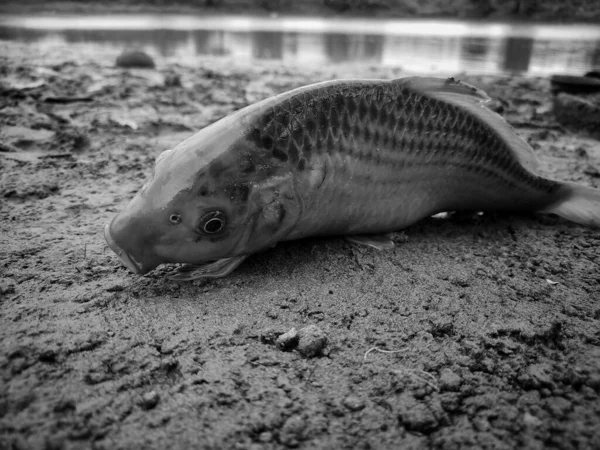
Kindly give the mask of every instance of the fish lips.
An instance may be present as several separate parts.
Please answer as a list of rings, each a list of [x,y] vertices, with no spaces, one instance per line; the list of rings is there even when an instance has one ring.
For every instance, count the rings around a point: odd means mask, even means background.
[[[104,231],[104,236],[106,241],[108,245],[111,249],[132,272],[136,274],[142,275],[146,273],[153,268],[144,268],[142,264],[120,247],[113,239],[110,233],[110,224],[106,224]]]

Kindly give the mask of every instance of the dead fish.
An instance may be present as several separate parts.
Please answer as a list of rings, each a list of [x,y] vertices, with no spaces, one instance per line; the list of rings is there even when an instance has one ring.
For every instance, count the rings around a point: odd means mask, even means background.
[[[411,77],[393,80],[335,80],[302,87],[250,105],[214,123],[158,157],[151,178],[125,208],[105,228],[105,240],[131,271],[143,275],[163,263],[187,263],[174,279],[190,279],[226,276],[250,255],[285,241],[312,236],[343,235],[353,242],[380,248],[392,248],[390,233],[438,212],[462,210],[487,211],[525,211],[553,213],[583,225],[600,226],[600,189],[542,178],[536,172],[537,163],[531,147],[498,115],[484,106],[489,98],[482,90],[453,79]]]

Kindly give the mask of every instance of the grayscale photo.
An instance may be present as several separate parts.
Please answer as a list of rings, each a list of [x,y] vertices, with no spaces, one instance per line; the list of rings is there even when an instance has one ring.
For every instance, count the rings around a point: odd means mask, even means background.
[[[582,0],[4,0],[0,4],[0,450],[239,450],[600,449],[600,1]]]

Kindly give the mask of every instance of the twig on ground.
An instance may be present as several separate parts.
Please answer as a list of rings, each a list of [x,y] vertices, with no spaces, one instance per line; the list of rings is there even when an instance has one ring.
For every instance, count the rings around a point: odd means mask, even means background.
[[[399,353],[404,352],[408,350],[408,348],[406,348],[398,350],[387,350],[376,347],[373,347],[368,350],[365,353],[363,357],[363,361],[365,361],[369,353],[376,351],[382,353],[390,353],[388,354]]]

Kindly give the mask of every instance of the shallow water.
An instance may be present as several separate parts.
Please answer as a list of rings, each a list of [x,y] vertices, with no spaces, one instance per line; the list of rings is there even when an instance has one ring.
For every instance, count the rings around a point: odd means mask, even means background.
[[[560,25],[493,23],[431,20],[401,20],[273,17],[154,15],[79,16],[0,16],[0,40],[18,41],[53,47],[77,44],[91,45],[91,49],[122,48],[141,48],[158,57],[187,59],[200,57],[269,60],[310,66],[341,63],[351,63],[401,68],[406,71],[430,73],[459,72],[494,74],[499,73],[517,73],[531,75],[545,75],[553,73],[581,74],[600,67],[600,25]]]

